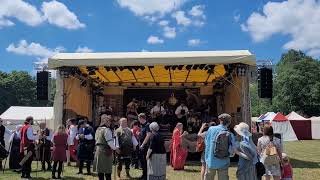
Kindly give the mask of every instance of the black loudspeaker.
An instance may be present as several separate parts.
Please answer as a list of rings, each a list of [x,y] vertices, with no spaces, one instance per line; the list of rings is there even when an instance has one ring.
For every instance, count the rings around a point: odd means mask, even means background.
[[[257,76],[258,84],[258,94],[260,98],[272,98],[273,80],[273,78],[272,69],[266,68],[262,68],[258,69],[258,78]]]
[[[49,72],[47,71],[39,71],[41,72],[37,72],[37,99],[40,100],[48,100],[48,86],[49,76]]]

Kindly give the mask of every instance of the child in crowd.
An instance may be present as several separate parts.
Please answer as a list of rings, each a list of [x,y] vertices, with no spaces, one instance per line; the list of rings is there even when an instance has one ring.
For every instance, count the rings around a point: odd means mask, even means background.
[[[289,158],[288,159],[287,154],[283,153],[282,154],[282,173],[281,180],[293,180],[293,172],[292,167],[290,163]]]
[[[131,125],[131,130],[136,139],[139,141],[139,136],[140,132],[139,121],[135,120],[134,120]],[[134,166],[136,170],[137,169],[139,168],[139,156],[138,158],[139,152],[139,147],[138,145],[136,149],[133,153],[132,156],[132,166]]]

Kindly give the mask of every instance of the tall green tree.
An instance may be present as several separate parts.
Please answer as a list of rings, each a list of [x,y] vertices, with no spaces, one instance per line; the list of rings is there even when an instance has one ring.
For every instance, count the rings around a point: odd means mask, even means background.
[[[250,83],[250,88],[251,106],[251,112],[253,117],[258,117],[262,114],[264,114],[267,112],[273,111],[273,107],[270,100],[269,99],[265,99],[259,98],[258,94],[258,90],[257,83],[252,83],[251,85]]]

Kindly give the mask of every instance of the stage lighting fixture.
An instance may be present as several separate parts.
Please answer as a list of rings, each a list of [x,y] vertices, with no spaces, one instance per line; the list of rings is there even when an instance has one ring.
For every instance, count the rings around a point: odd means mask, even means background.
[[[86,81],[85,80],[81,80],[81,86],[86,87],[87,85]]]
[[[199,67],[199,65],[193,65],[192,69],[195,70],[197,70]]]
[[[208,85],[208,82],[205,82],[204,85]]]
[[[91,72],[90,70],[88,74],[91,75],[95,75],[96,74],[94,70],[91,70]]]
[[[148,84],[149,83],[144,83],[144,86],[147,86]]]
[[[108,71],[112,70],[111,69],[110,67],[106,66],[105,65],[105,70]]]
[[[145,69],[145,66],[140,66],[140,69],[143,70]]]
[[[177,68],[176,64],[175,66],[172,66],[171,68],[172,70],[176,70]]]
[[[122,71],[126,68],[122,67],[124,66],[120,66],[118,67],[120,71]]]
[[[165,70],[169,70],[170,66],[165,66],[165,68],[164,66]]]
[[[135,86],[135,83],[131,83],[131,86]]]
[[[182,83],[181,82],[181,86],[184,86],[186,84]]]
[[[120,86],[122,86],[122,83],[120,82],[117,84]]]
[[[208,75],[209,74],[211,74],[215,71],[214,70],[210,68],[210,69],[207,70]]]
[[[149,69],[154,68],[154,66],[148,66]]]
[[[131,66],[127,66],[127,68],[129,71],[133,71],[133,67]]]
[[[139,68],[138,66],[134,66],[133,68],[136,72],[137,70],[138,72]]]
[[[209,68],[213,70],[214,70],[215,66],[216,65],[209,65]]]
[[[178,68],[180,70],[182,70],[184,66],[185,65],[179,65]]]
[[[193,65],[187,65],[186,68],[187,70],[191,70],[192,66]]]
[[[207,64],[201,64],[200,66],[199,64],[199,69],[203,70],[206,65]]]
[[[156,86],[160,86],[160,82],[159,84],[157,81]]]
[[[111,67],[112,71],[115,71],[113,72],[117,71],[117,67]]]
[[[169,86],[172,86],[172,82],[171,83],[170,81]]]

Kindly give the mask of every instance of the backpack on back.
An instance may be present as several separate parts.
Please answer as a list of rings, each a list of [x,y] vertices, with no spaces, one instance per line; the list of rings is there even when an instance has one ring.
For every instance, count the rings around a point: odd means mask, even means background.
[[[118,131],[117,133],[120,149],[122,155],[130,155],[133,150],[132,136],[133,136],[132,132],[129,130],[125,129],[124,128],[122,133]]]
[[[267,146],[263,153],[265,158],[264,163],[266,165],[275,165],[279,164],[280,160],[277,149],[273,142],[270,142]]]
[[[214,140],[215,146],[214,151],[213,149],[214,156],[220,159],[224,159],[229,157],[230,155],[229,150],[229,146],[231,143],[231,137],[230,133],[226,130],[221,130],[223,131],[220,131]]]

